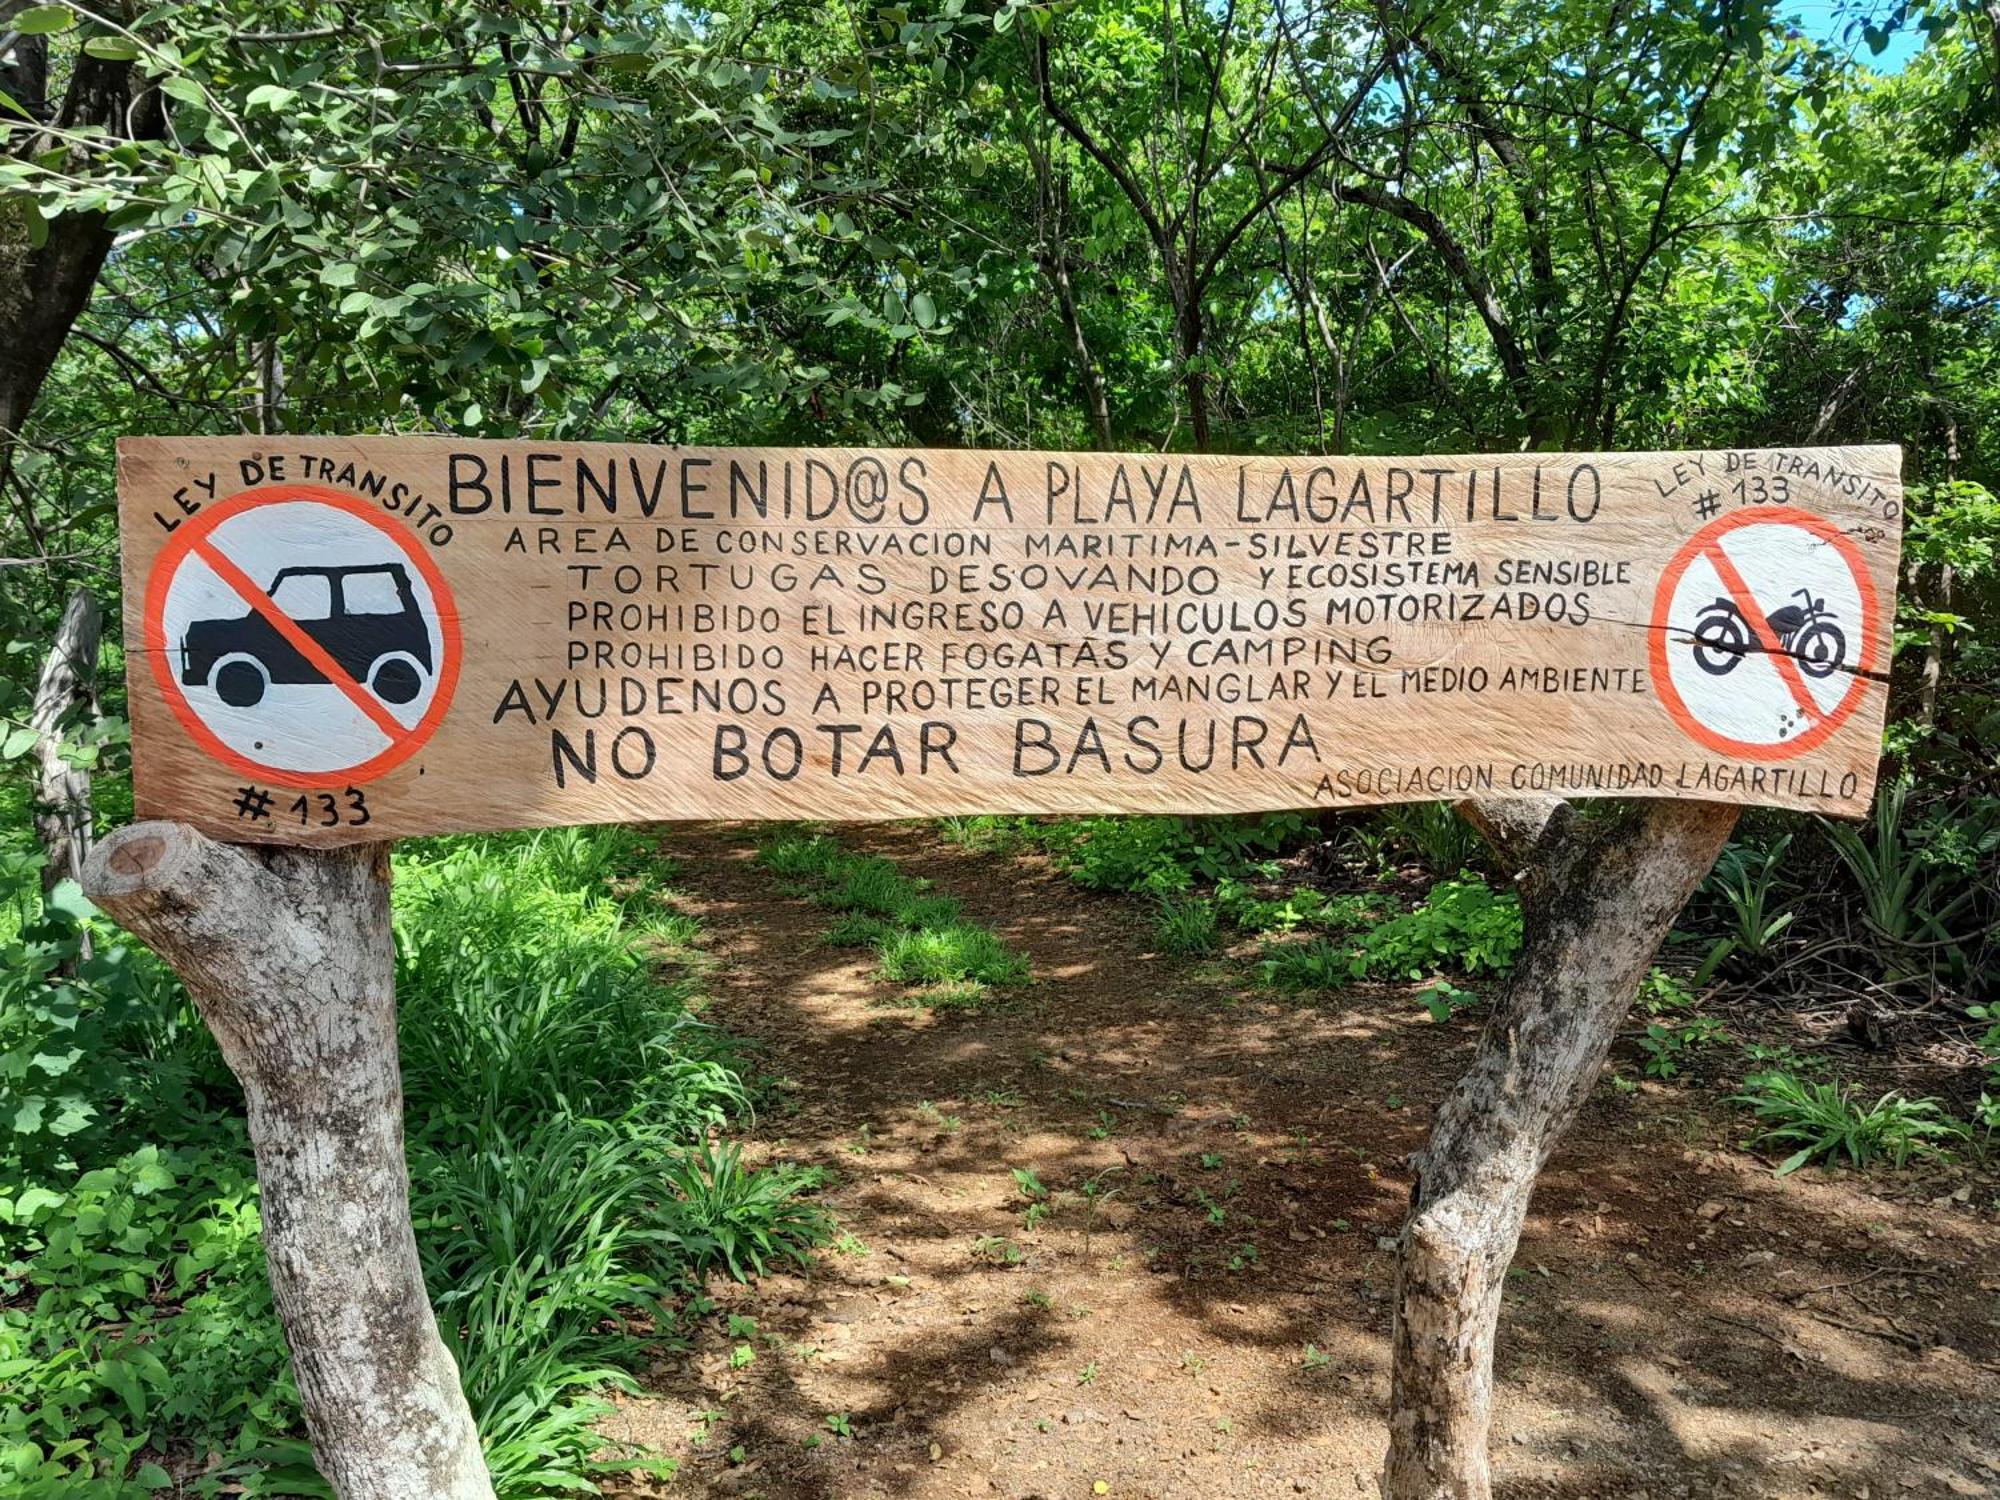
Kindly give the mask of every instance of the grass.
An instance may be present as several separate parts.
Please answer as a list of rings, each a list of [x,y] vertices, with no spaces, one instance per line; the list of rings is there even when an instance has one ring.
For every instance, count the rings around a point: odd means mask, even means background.
[[[1967,1128],[1945,1116],[1938,1100],[1912,1100],[1892,1091],[1866,1104],[1851,1086],[1833,1082],[1807,1082],[1784,1070],[1771,1069],[1750,1075],[1734,1101],[1752,1110],[1764,1127],[1750,1141],[1751,1146],[1797,1146],[1777,1169],[1784,1176],[1817,1159],[1832,1163],[1843,1158],[1858,1168],[1883,1159],[1900,1168],[1914,1156],[1937,1154],[1946,1143],[1967,1137]]]
[[[753,1169],[717,1134],[756,1103],[757,1078],[729,1039],[700,1022],[694,981],[661,974],[651,956],[699,937],[690,919],[672,912],[661,866],[635,832],[574,831],[404,844],[397,853],[394,909],[413,1220],[441,1330],[457,1359],[499,1494],[509,1500],[586,1490],[624,1469],[667,1472],[655,1457],[608,1448],[597,1428],[609,1391],[672,1341],[678,1303],[708,1274],[743,1276],[803,1255],[827,1233],[804,1172]],[[0,1493],[135,1498],[179,1485],[186,1494],[320,1495],[264,1273],[256,1192],[238,1091],[172,976],[111,928],[96,929],[97,957],[66,983],[53,970],[77,955],[78,921],[36,900],[32,862],[0,857],[0,905],[17,914],[0,952],[0,1052],[42,1057],[61,1071],[0,1082]]]
[[[977,1000],[990,987],[1018,985],[1029,978],[1027,961],[989,929],[966,918],[958,901],[934,893],[928,881],[906,875],[890,859],[856,853],[826,833],[775,828],[759,846],[758,861],[810,899],[840,913],[826,933],[828,943],[876,950],[882,979],[922,989],[916,1003],[962,1007]]]

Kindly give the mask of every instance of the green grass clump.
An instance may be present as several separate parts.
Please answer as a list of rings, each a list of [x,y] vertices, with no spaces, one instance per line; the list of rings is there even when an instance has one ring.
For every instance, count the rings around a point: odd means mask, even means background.
[[[1016,984],[1028,978],[1025,958],[1005,946],[989,929],[962,921],[944,925],[898,930],[885,937],[879,947],[883,976],[893,982],[929,985],[960,985],[970,982],[993,985]]]
[[[1914,1156],[1937,1154],[1946,1143],[1969,1135],[1966,1127],[1947,1117],[1936,1099],[1911,1100],[1897,1092],[1886,1093],[1869,1105],[1848,1085],[1832,1082],[1808,1082],[1785,1070],[1773,1069],[1752,1074],[1732,1101],[1748,1107],[1764,1126],[1749,1144],[1799,1147],[1776,1169],[1781,1177],[1815,1160],[1833,1162],[1843,1158],[1858,1168],[1883,1159],[1900,1168]]]
[[[1156,939],[1164,951],[1182,956],[1201,957],[1216,953],[1222,946],[1217,908],[1213,901],[1197,897],[1168,897],[1161,900],[1155,924]]]
[[[987,928],[965,918],[959,901],[934,893],[928,881],[905,874],[888,858],[855,853],[828,835],[780,831],[765,841],[758,854],[760,864],[790,879],[814,902],[841,913],[826,932],[826,941],[837,946],[875,948],[882,978],[894,983],[937,987],[923,997],[926,1004],[963,1004],[989,986],[1015,985],[1028,979],[1028,963]]]

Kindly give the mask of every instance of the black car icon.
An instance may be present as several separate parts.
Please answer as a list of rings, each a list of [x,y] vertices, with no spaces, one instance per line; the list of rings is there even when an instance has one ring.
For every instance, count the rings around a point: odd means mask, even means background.
[[[399,561],[340,567],[291,567],[280,570],[266,591],[274,604],[349,675],[390,705],[414,701],[434,669],[429,628],[417,603],[407,569]],[[329,679],[256,608],[237,616],[196,620],[186,628],[181,643],[183,685],[208,685],[226,705],[241,708],[256,705],[272,684],[326,684]]]

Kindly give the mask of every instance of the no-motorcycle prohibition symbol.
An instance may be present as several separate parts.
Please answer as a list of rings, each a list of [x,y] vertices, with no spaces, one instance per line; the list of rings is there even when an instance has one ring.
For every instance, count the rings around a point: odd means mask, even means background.
[[[1823,743],[1861,704],[1875,663],[1880,604],[1864,558],[1851,538],[1821,516],[1790,507],[1762,506],[1734,512],[1704,526],[1681,548],[1661,574],[1651,622],[1650,664],[1653,683],[1672,719],[1699,744],[1725,756],[1777,761],[1800,755]]]
[[[247,774],[292,788],[367,781],[403,762],[427,741],[448,709],[463,653],[456,608],[442,575],[412,533],[365,500],[317,486],[285,485],[249,490],[206,508],[178,526],[155,560],[147,587],[144,632],[148,657],[166,702],[195,741],[219,760]]]

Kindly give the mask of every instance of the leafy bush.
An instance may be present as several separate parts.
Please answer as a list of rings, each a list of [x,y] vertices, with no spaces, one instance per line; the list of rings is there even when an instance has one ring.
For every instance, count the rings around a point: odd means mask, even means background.
[[[1450,802],[1436,801],[1397,805],[1383,810],[1377,815],[1391,845],[1417,857],[1435,878],[1449,878],[1466,869],[1482,869],[1488,856],[1487,846],[1477,831],[1458,814]]]
[[[1363,926],[1380,918],[1383,904],[1375,897],[1349,894],[1333,895],[1307,887],[1294,888],[1280,898],[1259,898],[1245,882],[1226,878],[1216,886],[1215,901],[1222,914],[1245,932],[1290,932],[1302,927],[1341,929]]]
[[[1718,939],[1701,965],[1700,978],[1704,981],[1733,956],[1755,961],[1768,958],[1778,937],[1793,923],[1796,912],[1774,910],[1778,882],[1777,873],[1792,840],[1788,834],[1761,850],[1733,843],[1722,854],[1703,886],[1706,891],[1721,898],[1732,917],[1732,930]]]
[[[1900,1168],[1914,1155],[1934,1154],[1943,1143],[1966,1136],[1966,1128],[1946,1117],[1936,1099],[1909,1100],[1896,1091],[1882,1095],[1872,1104],[1863,1104],[1851,1086],[1830,1082],[1807,1082],[1784,1070],[1766,1070],[1747,1077],[1744,1090],[1731,1100],[1750,1108],[1765,1126],[1750,1143],[1799,1146],[1780,1166],[1777,1174],[1783,1176],[1816,1159],[1831,1161],[1844,1157],[1856,1167],[1884,1158]]]
[[[1510,971],[1523,941],[1519,901],[1512,892],[1495,892],[1481,882],[1452,880],[1433,886],[1423,906],[1389,917],[1357,935],[1338,939],[1322,938],[1269,951],[1259,967],[1263,981],[1280,988],[1298,990],[1334,988],[1355,980],[1393,978],[1419,979],[1446,969],[1469,975]]]

